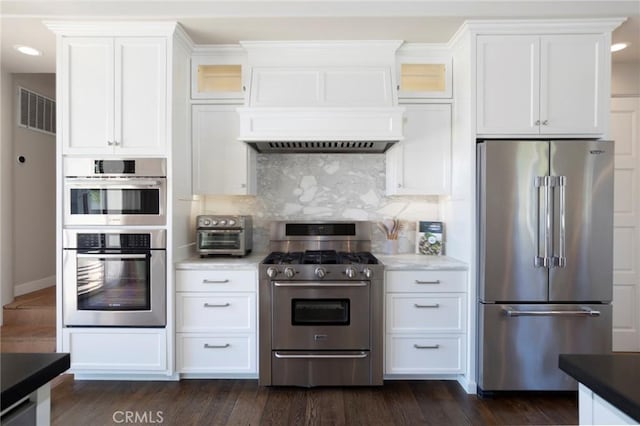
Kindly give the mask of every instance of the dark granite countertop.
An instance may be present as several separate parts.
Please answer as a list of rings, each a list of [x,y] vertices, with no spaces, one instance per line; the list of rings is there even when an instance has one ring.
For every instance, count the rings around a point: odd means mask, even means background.
[[[70,368],[70,355],[67,353],[0,353],[0,369],[1,405],[0,410],[4,410],[50,381],[57,376]]]
[[[616,353],[608,355],[570,354],[560,354],[559,359],[559,368],[603,398],[636,421],[640,422],[640,353]]]

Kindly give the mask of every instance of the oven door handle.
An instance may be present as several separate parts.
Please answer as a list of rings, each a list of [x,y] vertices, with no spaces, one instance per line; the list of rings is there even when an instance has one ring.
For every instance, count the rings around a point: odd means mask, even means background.
[[[324,282],[314,281],[292,281],[284,282],[276,281],[273,286],[280,287],[363,287],[368,285],[368,282],[364,281],[357,281],[353,282],[345,281],[328,281]]]
[[[296,354],[292,355],[282,354],[278,352],[274,352],[274,356],[279,359],[362,359],[368,357],[368,352],[361,352],[357,354],[348,355],[334,354]]]
[[[79,258],[84,258],[99,259],[108,258],[131,259],[146,259],[151,254],[90,254],[78,253],[77,256]]]
[[[71,178],[65,178],[65,183],[67,186],[78,187],[110,187],[115,186],[133,188],[143,186],[160,187],[163,182],[159,180],[149,179],[114,178],[102,179],[93,179]]]

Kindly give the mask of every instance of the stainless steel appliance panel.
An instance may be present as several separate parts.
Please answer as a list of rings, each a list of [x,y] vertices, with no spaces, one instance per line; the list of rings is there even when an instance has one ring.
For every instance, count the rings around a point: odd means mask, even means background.
[[[478,368],[478,385],[481,390],[502,391],[539,390],[577,390],[576,382],[558,368],[558,355],[562,353],[607,353],[611,351],[612,339],[611,320],[612,322],[612,305],[584,304],[485,304],[479,303],[479,338],[480,344]]]
[[[551,160],[551,175],[561,177],[556,180],[554,187],[553,219],[554,227],[553,252],[554,266],[550,268],[549,297],[550,301],[612,301],[613,243],[613,199],[614,145],[612,141],[579,141],[567,140],[550,142]]]
[[[481,301],[548,301],[548,271],[535,261],[544,255],[545,198],[544,189],[536,186],[537,178],[549,174],[548,141],[511,141],[491,140],[478,144],[478,199],[480,208],[479,223],[480,258],[479,285],[479,296]]]
[[[368,350],[371,346],[369,335],[370,325],[370,309],[369,282],[365,281],[279,281],[275,281],[272,287],[272,314],[273,318],[272,331],[272,350],[325,350],[338,348],[348,350],[361,349]],[[297,303],[310,305],[297,308]]]
[[[280,386],[300,386],[303,379],[306,387],[321,386],[383,385],[381,374],[377,380],[372,379],[370,351],[324,351],[320,352],[274,351],[271,358],[271,385]]]

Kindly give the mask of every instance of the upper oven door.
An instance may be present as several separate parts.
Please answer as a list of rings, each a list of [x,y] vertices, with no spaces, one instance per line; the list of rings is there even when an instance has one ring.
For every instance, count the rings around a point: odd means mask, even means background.
[[[323,281],[319,282],[309,281],[275,281],[272,286],[272,319],[272,350],[366,350],[370,348],[369,281]]]
[[[166,197],[166,178],[159,177],[153,178],[115,178],[95,178],[65,178],[64,191],[65,225],[164,225],[166,221],[165,213]]]

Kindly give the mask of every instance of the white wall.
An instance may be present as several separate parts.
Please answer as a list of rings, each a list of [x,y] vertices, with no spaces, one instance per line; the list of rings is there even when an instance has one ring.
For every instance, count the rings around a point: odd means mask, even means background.
[[[619,96],[640,95],[640,63],[612,63],[612,96]]]
[[[13,78],[14,98],[12,122],[13,128],[13,155],[11,161],[13,169],[13,246],[13,272],[14,294],[19,295],[55,284],[55,209],[56,205],[55,170],[55,156],[56,140],[54,135],[17,126],[18,86],[22,87],[55,100],[55,74],[14,74]],[[16,161],[17,156],[24,156],[26,160],[23,164]]]
[[[13,85],[12,75],[2,69],[0,76],[0,308],[13,300],[12,255],[12,209],[11,205],[12,183],[12,132],[13,128],[11,124],[13,97],[11,96]],[[2,309],[0,309],[0,324],[2,324]]]

